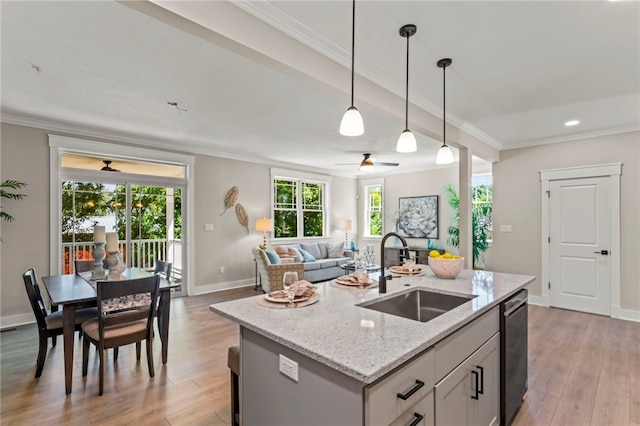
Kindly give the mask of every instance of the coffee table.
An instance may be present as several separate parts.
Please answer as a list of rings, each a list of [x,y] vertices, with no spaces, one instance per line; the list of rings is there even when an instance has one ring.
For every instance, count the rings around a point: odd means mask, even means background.
[[[350,272],[354,272],[356,268],[355,267],[355,263],[346,264],[340,265],[340,269],[341,268],[345,271],[345,275],[346,275]],[[370,264],[372,265],[367,265],[362,268],[368,272],[375,272],[380,271],[381,268],[380,265],[374,264]]]

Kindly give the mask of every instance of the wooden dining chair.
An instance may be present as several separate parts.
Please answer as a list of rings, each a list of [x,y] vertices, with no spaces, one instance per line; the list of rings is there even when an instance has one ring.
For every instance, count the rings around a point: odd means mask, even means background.
[[[86,378],[88,367],[88,355],[90,343],[94,344],[99,354],[99,395],[103,395],[104,381],[104,354],[106,349],[146,341],[147,360],[150,378],[154,376],[153,353],[152,349],[153,331],[152,322],[155,314],[160,280],[160,276],[155,275],[143,278],[117,281],[97,281],[98,317],[87,321],[82,324],[84,335],[83,345],[82,376]],[[137,360],[140,361],[140,354],[137,350]]]
[[[154,274],[159,275],[168,280],[170,280],[170,278],[172,270],[172,263],[157,259],[155,261]]]
[[[94,265],[95,261],[93,259],[85,260],[87,259],[83,259],[81,260],[74,260],[74,265],[75,273],[78,274],[84,272],[92,271],[94,269]]]
[[[62,311],[48,313],[38,285],[36,275],[35,269],[32,268],[23,273],[23,279],[29,300],[36,319],[39,336],[39,349],[37,358],[35,378],[40,378],[46,357],[48,342],[48,338],[52,338],[52,346],[56,346],[56,337],[63,334],[63,326]],[[76,330],[80,330],[82,322],[97,316],[97,308],[85,308],[83,309],[77,309],[75,316]]]

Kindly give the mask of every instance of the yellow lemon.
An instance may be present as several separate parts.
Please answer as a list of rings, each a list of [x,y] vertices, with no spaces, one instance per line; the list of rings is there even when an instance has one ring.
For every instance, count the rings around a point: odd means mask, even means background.
[[[452,259],[453,257],[453,255],[447,252],[443,255],[442,256],[442,257],[448,259]]]
[[[440,255],[439,251],[437,250],[431,250],[429,253],[429,257],[439,257]]]

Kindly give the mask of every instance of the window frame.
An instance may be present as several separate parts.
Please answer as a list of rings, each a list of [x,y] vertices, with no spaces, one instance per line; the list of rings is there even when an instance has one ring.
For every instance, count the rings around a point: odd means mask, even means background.
[[[493,177],[491,173],[480,173],[472,175],[471,193],[472,203],[473,210],[477,205],[484,204],[490,204],[493,208]],[[490,193],[489,200],[480,201],[476,199],[477,193],[476,188],[480,186],[490,186]],[[491,245],[493,238],[493,228],[491,228],[490,236],[487,241]],[[489,179],[490,183],[485,182]]]
[[[366,179],[361,181],[361,198],[362,202],[361,207],[363,228],[362,229],[362,239],[369,240],[379,240],[385,235],[385,222],[386,218],[385,209],[385,178],[375,178],[373,179]],[[370,229],[369,204],[369,188],[376,187],[378,186],[381,188],[381,204],[380,208],[381,218],[381,235],[370,235],[369,231]]]
[[[275,182],[278,180],[296,182],[296,201],[295,206],[296,216],[296,236],[276,237],[274,228],[271,240],[278,243],[288,241],[320,239],[329,237],[328,232],[330,228],[330,220],[328,212],[330,212],[331,176],[281,169],[271,168],[271,217],[275,219],[275,212],[279,210],[295,210],[289,209],[276,208],[276,197]],[[304,215],[309,212],[321,212],[323,218],[322,235],[316,236],[304,236]],[[303,184],[321,185],[321,209],[309,209],[303,202]]]

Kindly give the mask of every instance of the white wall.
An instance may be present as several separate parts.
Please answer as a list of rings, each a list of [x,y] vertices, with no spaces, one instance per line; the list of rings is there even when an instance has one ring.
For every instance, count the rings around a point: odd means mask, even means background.
[[[532,275],[538,278],[528,287],[533,296],[541,296],[541,239],[540,170],[568,167],[622,162],[621,193],[621,308],[633,311],[640,311],[640,270],[638,260],[640,256],[640,179],[639,170],[640,131],[621,134],[520,149],[506,150],[501,153],[501,161],[493,166],[494,187],[493,191],[494,201],[493,208],[494,234],[492,252],[487,259],[487,269]],[[513,233],[499,233],[500,225],[513,226]]]

